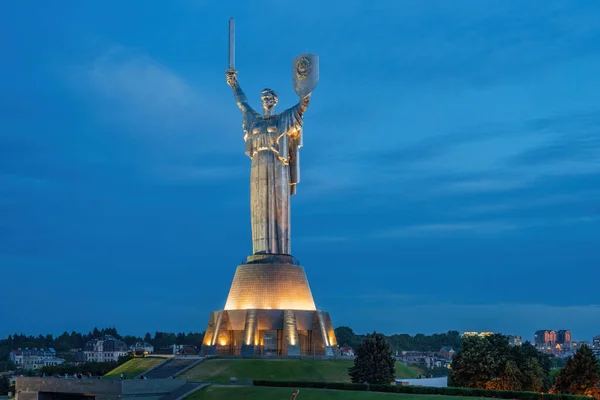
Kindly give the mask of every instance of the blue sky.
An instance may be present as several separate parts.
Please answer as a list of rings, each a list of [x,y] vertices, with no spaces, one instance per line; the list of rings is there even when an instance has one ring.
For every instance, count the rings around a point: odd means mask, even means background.
[[[224,78],[227,61],[227,20],[236,17],[238,79],[256,108],[264,86],[278,91],[281,110],[297,102],[291,87],[291,59],[303,52],[319,53],[321,79],[305,117],[302,180],[292,204],[292,252],[305,266],[318,308],[330,311],[335,325],[349,325],[359,332],[430,333],[451,330],[490,330],[531,336],[535,329],[571,329],[575,338],[588,339],[600,332],[600,251],[600,28],[600,4],[596,1],[302,1],[223,2],[194,0],[162,2],[105,0],[44,2],[21,0],[0,3],[0,170],[0,267],[2,283],[0,336],[13,332],[36,333],[114,326],[126,333],[204,330],[210,311],[223,307],[235,268],[251,251],[249,216],[249,160],[244,154],[240,115]]]

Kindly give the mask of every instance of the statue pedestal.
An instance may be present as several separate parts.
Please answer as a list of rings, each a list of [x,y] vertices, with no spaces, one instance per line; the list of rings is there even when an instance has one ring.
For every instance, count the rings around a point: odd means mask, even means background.
[[[205,334],[201,353],[205,355],[246,356],[333,356],[339,353],[333,327],[328,313],[316,309],[304,268],[297,263],[293,257],[288,255],[255,254],[248,257],[246,264],[238,265],[224,310],[216,311],[211,314]]]
[[[246,264],[239,265],[236,270],[224,310],[259,309],[317,310],[315,305],[305,272],[303,267],[297,264],[292,256],[268,255],[251,255],[248,259]]]

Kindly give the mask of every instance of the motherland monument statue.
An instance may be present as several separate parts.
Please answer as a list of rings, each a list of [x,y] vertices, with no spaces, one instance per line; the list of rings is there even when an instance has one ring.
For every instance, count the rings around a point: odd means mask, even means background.
[[[291,254],[290,219],[290,198],[295,194],[300,178],[299,151],[302,146],[304,114],[319,80],[319,57],[313,54],[302,54],[292,61],[292,85],[299,99],[298,103],[278,114],[274,112],[279,96],[271,89],[264,89],[261,94],[262,115],[253,109],[237,78],[238,72],[235,68],[235,28],[233,17],[229,22],[229,64],[225,74],[227,83],[232,89],[235,101],[242,113],[242,127],[246,155],[251,159],[250,178],[250,198],[252,245],[252,254],[237,268],[224,309],[211,313],[201,352],[206,355],[277,355],[284,356],[313,355],[332,356],[339,353],[329,314],[316,308],[304,269]]]
[[[296,93],[299,97],[299,103],[279,114],[274,113],[278,100],[278,95],[271,89],[267,88],[262,91],[261,96],[263,116],[252,108],[237,79],[237,71],[234,65],[234,36],[230,33],[229,67],[226,72],[226,81],[233,90],[235,100],[242,113],[242,127],[246,144],[245,152],[252,160],[251,165],[250,188],[253,253],[291,254],[290,241],[290,196],[295,194],[300,175],[299,150],[302,145],[302,132],[303,116],[308,106],[311,94],[318,81],[318,58],[314,55],[301,55],[294,60],[293,82]]]

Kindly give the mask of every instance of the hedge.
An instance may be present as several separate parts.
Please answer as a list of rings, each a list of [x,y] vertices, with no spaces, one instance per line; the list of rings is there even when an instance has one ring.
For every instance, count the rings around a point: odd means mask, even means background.
[[[350,390],[400,393],[409,394],[421,394],[493,398],[525,400],[590,400],[590,397],[584,396],[560,394],[545,394],[534,392],[504,391],[453,387],[440,387],[385,385],[371,385],[351,383],[333,382],[286,381],[278,381],[254,380],[254,386],[263,386],[307,388]]]
[[[254,380],[253,383],[256,386],[264,386],[287,387],[299,387],[308,388],[327,389],[348,390],[365,391],[370,390],[368,386],[364,384],[337,382],[306,381],[276,381],[258,380]]]

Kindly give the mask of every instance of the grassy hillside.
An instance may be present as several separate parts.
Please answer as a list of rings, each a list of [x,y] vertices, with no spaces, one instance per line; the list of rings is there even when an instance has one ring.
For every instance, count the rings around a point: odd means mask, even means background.
[[[229,400],[231,399],[242,400],[258,399],[263,400],[276,400],[289,399],[293,391],[293,388],[284,388],[241,386],[208,386],[194,393],[184,400]],[[455,396],[425,395],[415,395],[358,391],[346,391],[315,389],[300,389],[298,400],[380,400],[475,400],[478,398],[471,398]]]
[[[231,377],[237,377],[240,383],[247,379],[314,381],[349,382],[348,368],[353,365],[353,361],[345,360],[276,360],[254,359],[210,359],[202,362],[181,376],[192,381],[229,382]],[[418,376],[418,371],[401,363],[396,362],[396,378],[413,378]]]
[[[167,360],[166,358],[158,357],[146,357],[144,358],[135,358],[130,360],[111,371],[104,376],[104,378],[113,379],[119,378],[121,374],[124,374],[125,378],[129,379],[134,377]]]

